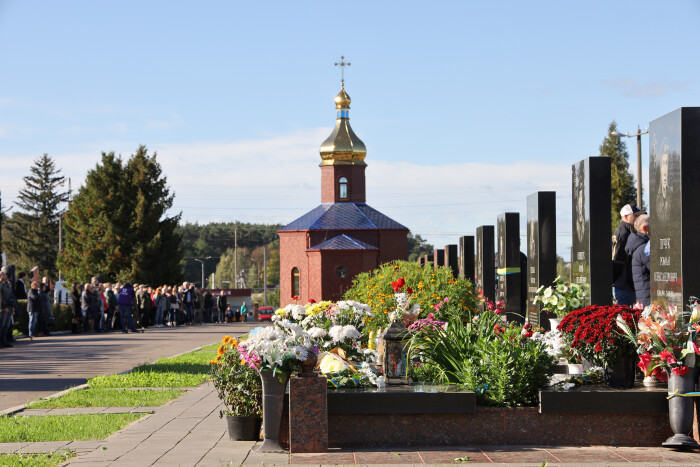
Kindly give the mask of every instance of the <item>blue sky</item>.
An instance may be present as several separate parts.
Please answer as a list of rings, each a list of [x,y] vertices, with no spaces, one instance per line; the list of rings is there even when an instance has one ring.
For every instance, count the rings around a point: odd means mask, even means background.
[[[623,132],[631,131],[678,107],[700,105],[700,1],[601,1],[322,2],[38,1],[0,0],[0,187],[5,205],[12,203],[33,160],[47,152],[78,187],[103,150],[129,155],[142,143],[157,153],[176,196],[175,206],[189,222],[233,221],[288,223],[320,203],[319,146],[333,128],[335,115],[332,99],[339,89],[339,70],[332,65],[343,54],[352,64],[345,74],[353,128],[367,146],[367,202],[438,246],[456,242],[459,235],[473,234],[476,226],[495,223],[498,213],[519,210],[524,223],[526,196],[538,190],[558,191],[558,252],[567,256],[571,238],[570,166],[584,157],[597,155],[609,123],[615,119]],[[643,138],[643,154],[646,165],[649,139]],[[627,146],[634,159],[635,141]]]

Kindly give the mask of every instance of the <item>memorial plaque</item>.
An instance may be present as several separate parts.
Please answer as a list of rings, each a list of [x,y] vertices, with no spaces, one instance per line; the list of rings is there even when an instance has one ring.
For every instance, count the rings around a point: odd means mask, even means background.
[[[590,157],[572,165],[572,232],[573,256],[572,273],[573,281],[584,289],[584,307],[591,304],[602,305],[612,304],[611,227],[611,180],[610,157]]]
[[[556,193],[550,191],[533,193],[527,197],[527,265],[528,269],[526,273],[527,281],[527,320],[536,327],[543,324],[548,327],[547,313],[541,311],[541,304],[536,305],[532,303],[537,290],[542,285],[549,287],[556,277]]]
[[[649,129],[650,167],[649,171],[650,187],[650,281],[651,303],[664,306],[668,305],[685,306],[691,296],[700,296],[700,275],[698,268],[700,257],[698,242],[700,235],[700,205],[694,192],[700,178],[700,107],[683,107],[650,122]]]
[[[498,216],[497,227],[498,249],[498,287],[497,298],[505,302],[505,310],[509,321],[523,321],[522,313],[521,276],[520,245],[520,213],[503,213]]]
[[[475,258],[475,240],[474,236],[463,236],[459,238],[459,275],[465,279],[469,280],[473,285],[475,282],[474,278],[475,276],[475,266],[474,262]]]
[[[476,228],[476,261],[475,282],[477,291],[481,291],[484,297],[488,301],[495,301],[496,295],[495,272],[494,252],[495,254],[494,241],[494,226],[481,226]]]
[[[450,245],[445,245],[444,250],[444,255],[445,263],[444,265],[452,270],[453,277],[455,278],[459,277],[458,252],[458,247],[455,243]]]
[[[435,249],[433,253],[434,262],[434,266],[437,267],[444,266],[445,264],[445,251],[442,249]]]

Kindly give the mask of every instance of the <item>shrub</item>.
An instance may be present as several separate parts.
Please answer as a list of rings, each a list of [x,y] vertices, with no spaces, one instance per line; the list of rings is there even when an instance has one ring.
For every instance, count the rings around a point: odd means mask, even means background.
[[[50,328],[51,331],[58,331],[71,330],[71,323],[73,315],[72,305],[62,304],[53,305],[53,315],[55,319],[54,323]],[[14,317],[15,324],[15,328],[19,330],[22,334],[27,335],[28,333],[28,316],[26,310],[27,304],[27,300],[17,300],[16,313]]]
[[[352,287],[344,294],[345,299],[358,301],[369,305],[374,313],[374,317],[365,324],[365,332],[379,328],[385,328],[388,324],[388,314],[395,309],[394,292],[391,283],[403,277],[406,285],[412,289],[411,303],[421,306],[420,318],[425,318],[432,312],[437,320],[446,321],[452,317],[465,318],[476,310],[479,300],[472,283],[467,280],[453,277],[451,269],[446,267],[423,267],[418,264],[404,261],[391,261],[372,271],[355,276]],[[446,303],[445,298],[449,299]]]

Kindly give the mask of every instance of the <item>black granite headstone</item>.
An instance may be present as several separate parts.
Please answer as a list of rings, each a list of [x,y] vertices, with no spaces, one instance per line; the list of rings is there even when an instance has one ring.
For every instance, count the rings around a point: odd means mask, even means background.
[[[437,267],[444,266],[445,264],[445,251],[442,249],[435,249],[433,253],[434,262],[434,266]]]
[[[476,261],[475,278],[476,290],[481,291],[486,301],[495,301],[496,296],[495,271],[494,255],[495,251],[494,244],[494,226],[481,226],[476,228]]]
[[[610,157],[590,157],[572,165],[572,217],[573,261],[572,270],[573,282],[581,286],[585,292],[584,305],[608,305],[612,303],[611,228],[611,174]]]
[[[651,303],[664,306],[669,305],[684,306],[691,296],[700,296],[700,249],[697,242],[700,237],[700,206],[695,189],[700,179],[700,107],[682,107],[651,122],[649,126],[650,167],[649,171],[650,187],[650,267]]]
[[[445,245],[444,250],[444,254],[445,266],[452,269],[453,277],[456,278],[459,276],[458,253],[458,246],[455,244],[451,244],[449,245]]]
[[[528,267],[527,276],[527,320],[535,326],[545,325],[548,329],[548,323],[546,312],[541,312],[541,304],[532,304],[537,289],[542,285],[549,287],[556,277],[556,192],[548,192],[537,192],[527,196],[527,263]]]
[[[475,236],[463,236],[459,238],[459,275],[465,279],[470,280],[474,285],[475,267],[474,261],[475,259]]]
[[[520,252],[520,213],[503,213],[498,216],[497,227],[498,249],[498,289],[497,298],[505,302],[505,309],[509,321],[522,321],[521,269]]]

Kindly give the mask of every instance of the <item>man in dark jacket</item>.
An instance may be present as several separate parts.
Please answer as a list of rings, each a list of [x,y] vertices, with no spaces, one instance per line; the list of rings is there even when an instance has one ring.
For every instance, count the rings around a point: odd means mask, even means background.
[[[225,322],[225,313],[228,307],[227,298],[225,294],[224,296],[223,292],[218,296],[217,301],[217,308],[219,312],[217,321],[222,323]]]
[[[629,236],[626,247],[626,253],[631,259],[631,268],[637,301],[648,307],[650,303],[650,263],[649,250],[646,248],[649,244],[649,217],[646,213],[637,217],[634,226],[638,233]]]
[[[26,287],[24,280],[27,274],[21,271],[18,276],[17,280],[15,284],[15,300],[22,300],[28,298],[27,294]]]
[[[136,330],[132,313],[132,307],[135,301],[134,294],[134,288],[130,282],[127,282],[119,291],[117,299],[118,300],[119,312],[121,323],[123,333],[127,333],[127,325],[133,334]]]
[[[213,311],[212,309],[214,305],[214,300],[212,295],[210,291],[206,290],[204,294],[203,300],[204,310],[204,318],[205,322],[213,322],[212,315]]]
[[[632,278],[631,263],[632,258],[626,252],[626,245],[629,237],[632,232],[632,227],[638,215],[644,214],[637,206],[628,204],[623,207],[620,212],[621,218],[620,223],[612,237],[613,291],[614,296],[618,305],[632,305],[636,302],[634,282]]]

